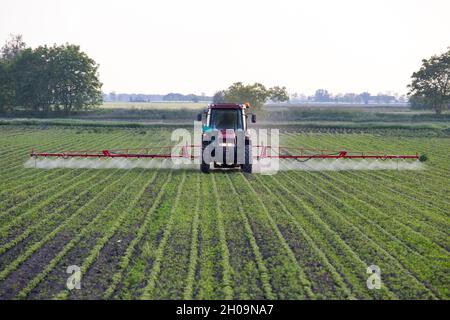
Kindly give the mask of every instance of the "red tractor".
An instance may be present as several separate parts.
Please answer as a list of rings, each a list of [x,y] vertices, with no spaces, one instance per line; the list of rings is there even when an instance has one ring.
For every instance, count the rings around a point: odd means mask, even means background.
[[[209,172],[211,164],[216,168],[233,168],[240,167],[243,172],[248,173],[252,173],[252,142],[248,128],[249,104],[220,103],[218,104],[210,104],[202,113],[198,114],[197,120],[203,122],[202,131],[202,142],[200,170],[205,173]],[[251,113],[251,122],[256,123],[256,115]]]

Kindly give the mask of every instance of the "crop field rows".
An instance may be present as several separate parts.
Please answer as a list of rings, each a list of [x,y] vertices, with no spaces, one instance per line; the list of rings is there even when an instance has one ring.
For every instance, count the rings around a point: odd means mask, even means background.
[[[281,130],[281,145],[336,149],[343,148],[360,151],[380,150],[396,153],[425,152],[429,159],[424,170],[312,171],[281,170],[275,175],[244,174],[238,171],[213,171],[209,175],[190,169],[37,169],[24,167],[32,147],[44,150],[99,149],[169,145],[171,130],[159,127],[150,129],[50,127],[4,125],[0,130],[0,299],[106,299],[410,299],[450,299],[450,267],[450,137],[382,131],[370,133],[342,133]],[[67,266],[79,265],[81,272],[81,289],[67,290]],[[372,264],[381,268],[381,289],[368,289],[366,282],[369,276],[366,268]]]

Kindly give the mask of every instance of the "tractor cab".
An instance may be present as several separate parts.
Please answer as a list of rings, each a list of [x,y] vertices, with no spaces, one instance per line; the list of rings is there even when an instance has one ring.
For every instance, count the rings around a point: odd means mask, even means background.
[[[214,130],[227,130],[225,129],[234,130],[247,130],[248,125],[247,120],[248,115],[247,111],[249,108],[249,104],[219,103],[221,104],[210,104],[207,109],[204,110],[203,114],[206,116],[205,119],[206,120],[203,126],[203,131]],[[256,121],[256,117],[253,113],[251,119],[254,124]],[[202,112],[198,116],[198,121],[202,121]]]
[[[209,172],[210,165],[212,162],[215,168],[227,168],[240,167],[245,172],[251,173],[252,169],[251,158],[251,142],[250,137],[247,131],[250,104],[219,103],[221,104],[210,104],[206,110],[198,115],[198,121],[204,120],[202,127],[203,134],[202,149],[202,160],[200,168],[202,172]],[[256,123],[256,116],[251,113],[251,122]],[[204,156],[205,148],[207,156]]]

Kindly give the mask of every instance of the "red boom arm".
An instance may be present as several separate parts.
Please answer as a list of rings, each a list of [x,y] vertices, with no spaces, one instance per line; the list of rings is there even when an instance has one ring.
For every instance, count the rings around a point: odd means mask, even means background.
[[[407,159],[420,160],[421,158],[418,153],[406,155],[399,155],[377,152],[361,152],[341,150],[310,149],[306,148],[283,147],[273,148],[271,146],[257,145],[252,147],[257,151],[253,153],[255,158],[259,159],[264,158],[295,159],[384,159]],[[193,159],[198,157],[193,155],[194,148],[200,148],[200,146],[195,145],[175,146],[154,147],[135,149],[122,149],[95,151],[90,150],[74,151],[48,152],[38,152],[33,149],[30,156],[35,157],[88,158],[186,158]],[[173,148],[178,148],[178,152],[170,152]]]

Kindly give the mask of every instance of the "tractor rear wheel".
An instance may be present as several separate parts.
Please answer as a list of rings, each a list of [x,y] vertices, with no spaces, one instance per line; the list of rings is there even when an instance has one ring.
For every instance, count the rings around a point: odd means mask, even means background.
[[[200,166],[200,169],[202,173],[209,173],[210,167],[210,165],[203,162],[202,162]]]
[[[209,143],[205,141],[203,141],[202,144],[201,154],[201,158],[200,171],[203,173],[209,173],[210,169],[210,163],[206,163],[204,160],[203,156],[205,148],[207,147]]]
[[[244,164],[243,166],[242,164],[241,170],[242,168],[242,172],[246,173],[250,173],[251,175],[252,171],[252,164]]]

